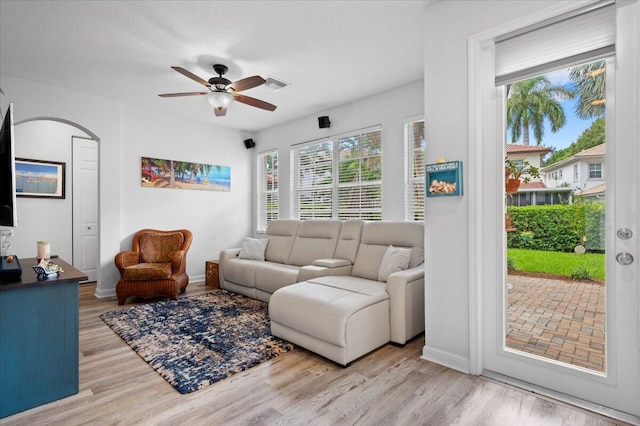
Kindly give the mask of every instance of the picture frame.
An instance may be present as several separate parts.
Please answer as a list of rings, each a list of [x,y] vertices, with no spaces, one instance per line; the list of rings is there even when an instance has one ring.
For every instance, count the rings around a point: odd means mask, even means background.
[[[231,182],[231,168],[227,166],[199,163],[195,163],[178,160],[172,160],[149,157],[141,157],[141,187],[153,188],[180,189],[230,192]]]
[[[21,158],[15,158],[16,197],[44,198],[65,199],[65,185],[66,163],[62,162],[47,161]]]

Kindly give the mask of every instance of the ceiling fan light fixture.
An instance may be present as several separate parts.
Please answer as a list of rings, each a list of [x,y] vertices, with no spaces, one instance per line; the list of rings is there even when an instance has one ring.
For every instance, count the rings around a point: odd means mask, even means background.
[[[223,109],[229,106],[233,100],[233,96],[229,93],[225,91],[212,91],[207,97],[207,101],[215,108]]]

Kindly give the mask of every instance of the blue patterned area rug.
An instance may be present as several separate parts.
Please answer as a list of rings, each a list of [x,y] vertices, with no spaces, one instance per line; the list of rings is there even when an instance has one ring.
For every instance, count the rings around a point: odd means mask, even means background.
[[[294,348],[292,344],[272,336],[266,303],[223,290],[165,302],[151,303],[104,313],[100,316],[119,336],[177,390],[183,394],[195,391],[273,358]]]

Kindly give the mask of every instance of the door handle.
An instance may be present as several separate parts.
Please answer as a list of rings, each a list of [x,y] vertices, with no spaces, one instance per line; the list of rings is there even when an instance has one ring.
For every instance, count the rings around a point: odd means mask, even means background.
[[[624,265],[629,265],[633,263],[634,259],[634,257],[629,253],[625,252],[621,252],[616,255],[616,259],[619,264]]]
[[[629,239],[633,236],[633,232],[629,229],[624,227],[619,229],[618,229],[616,234],[619,238],[624,240]]]

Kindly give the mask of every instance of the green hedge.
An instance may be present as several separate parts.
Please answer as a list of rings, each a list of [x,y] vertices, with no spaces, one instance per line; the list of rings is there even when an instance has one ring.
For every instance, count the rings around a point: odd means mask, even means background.
[[[582,244],[591,252],[604,252],[604,203],[577,203],[569,205],[548,205],[540,206],[508,207],[507,212],[513,221],[516,231],[508,232],[507,242],[509,248],[521,248],[550,251],[571,252],[577,245]],[[527,238],[525,230],[533,233],[533,238]],[[582,241],[583,235],[587,239]]]

